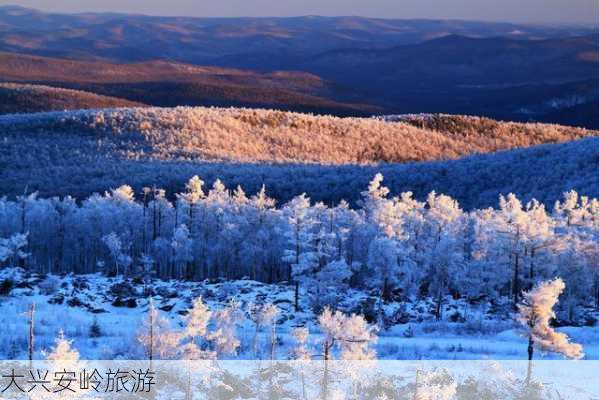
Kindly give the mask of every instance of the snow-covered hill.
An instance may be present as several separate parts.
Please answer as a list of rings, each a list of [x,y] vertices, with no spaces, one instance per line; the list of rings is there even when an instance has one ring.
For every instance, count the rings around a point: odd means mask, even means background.
[[[79,197],[128,183],[139,190],[145,185],[157,184],[172,192],[180,189],[189,177],[199,173],[207,183],[219,178],[231,186],[241,185],[249,192],[257,192],[264,182],[280,202],[306,191],[314,199],[330,203],[345,199],[352,202],[376,172],[383,171],[395,192],[411,190],[421,197],[434,190],[452,195],[467,208],[494,205],[499,193],[514,192],[527,201],[532,196],[551,205],[564,191],[572,189],[598,198],[599,192],[593,173],[597,168],[597,143],[597,132],[553,125],[503,123],[482,119],[455,117],[457,124],[451,125],[452,119],[444,118],[454,129],[440,129],[436,126],[417,127],[405,122],[385,122],[378,119],[338,118],[275,111],[242,109],[192,108],[164,109],[148,108],[60,112],[0,117],[2,194],[17,195],[26,190],[37,190],[44,195],[73,195]],[[487,154],[496,151],[572,140],[573,143]],[[587,137],[585,143],[574,140]],[[415,163],[427,160],[431,163]]]

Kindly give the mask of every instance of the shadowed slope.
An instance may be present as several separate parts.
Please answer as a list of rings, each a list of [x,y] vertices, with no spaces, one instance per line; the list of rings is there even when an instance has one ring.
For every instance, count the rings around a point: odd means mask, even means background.
[[[142,104],[122,99],[94,94],[89,92],[50,87],[49,86],[5,83],[0,83],[0,114],[25,113],[82,109],[129,107],[142,106]]]

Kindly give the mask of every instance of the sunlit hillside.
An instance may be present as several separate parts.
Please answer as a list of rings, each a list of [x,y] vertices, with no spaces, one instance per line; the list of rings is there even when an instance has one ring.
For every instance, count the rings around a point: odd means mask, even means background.
[[[466,208],[494,205],[500,193],[514,192],[526,200],[534,197],[550,205],[565,191],[573,189],[592,196],[599,196],[599,185],[596,178],[598,145],[597,132],[554,125],[502,123],[466,117],[453,117],[459,124],[452,132],[437,126],[414,127],[409,123],[368,119],[323,117],[275,111],[240,109],[178,108],[174,109],[139,108],[48,113],[0,117],[2,147],[0,153],[2,193],[9,196],[35,191],[45,196],[70,194],[79,197],[128,183],[138,190],[147,185],[160,185],[170,193],[180,190],[190,176],[198,174],[209,183],[220,177],[231,189],[240,184],[250,193],[255,193],[265,183],[271,195],[282,202],[304,191],[314,199],[330,203],[345,199],[352,202],[376,172],[383,171],[394,192],[410,190],[421,198],[433,190],[453,195]],[[567,141],[568,143],[543,146],[534,145]],[[508,151],[514,147],[534,147]],[[478,130],[481,125],[491,127]]]
[[[383,162],[392,163],[452,159],[467,155],[548,143],[562,142],[597,135],[595,131],[552,125],[495,123],[494,130],[478,129],[480,123],[470,124],[465,120],[457,132],[436,130],[434,126],[419,128],[405,122],[393,122],[367,118],[340,118],[267,110],[177,107],[173,109],[157,108],[144,108],[82,111],[67,113],[51,113],[4,117],[0,119],[0,127],[12,145],[17,146],[28,139],[35,140],[39,155],[47,154],[44,149],[62,144],[55,139],[78,142],[77,150],[134,159],[254,162],[344,164]],[[45,140],[49,134],[54,135],[50,143]]]

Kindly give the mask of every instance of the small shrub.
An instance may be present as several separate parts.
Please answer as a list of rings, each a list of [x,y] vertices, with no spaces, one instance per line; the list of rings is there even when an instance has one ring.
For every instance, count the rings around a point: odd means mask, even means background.
[[[96,318],[95,317],[91,326],[90,325],[89,336],[92,338],[97,338],[102,336],[102,333],[101,328]]]

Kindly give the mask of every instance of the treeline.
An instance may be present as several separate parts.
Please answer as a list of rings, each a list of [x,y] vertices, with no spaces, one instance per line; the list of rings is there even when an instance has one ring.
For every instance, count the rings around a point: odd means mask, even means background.
[[[169,201],[163,189],[146,188],[137,196],[128,185],[77,203],[73,198],[39,198],[34,194],[0,202],[0,261],[41,273],[103,273],[148,279],[152,277],[198,280],[214,278],[235,279],[245,277],[266,282],[288,281],[304,287],[316,307],[335,304],[346,286],[374,291],[383,301],[399,300],[412,295],[425,295],[437,299],[437,317],[441,312],[441,302],[446,295],[493,299],[508,295],[517,303],[523,291],[539,281],[559,276],[565,278],[568,289],[564,296],[573,319],[582,305],[599,307],[599,201],[570,192],[549,211],[539,202],[532,201],[524,206],[514,195],[500,196],[498,209],[479,209],[465,212],[453,198],[432,192],[424,202],[417,201],[410,192],[391,198],[379,173],[361,196],[360,208],[352,208],[345,201],[331,207],[321,203],[312,204],[304,194],[278,207],[264,189],[250,197],[239,187],[231,192],[219,180],[207,191],[199,177],[192,178],[174,201]]]

